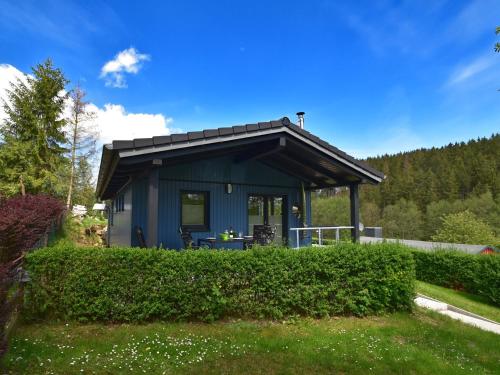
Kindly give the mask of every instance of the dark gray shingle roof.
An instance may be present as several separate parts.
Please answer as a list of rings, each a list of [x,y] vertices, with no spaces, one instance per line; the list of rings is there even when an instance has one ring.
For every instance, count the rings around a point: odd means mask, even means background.
[[[145,147],[158,146],[191,141],[207,138],[221,137],[245,133],[252,133],[273,128],[286,127],[301,135],[341,157],[384,179],[384,174],[368,165],[368,164],[351,156],[339,149],[300,127],[290,121],[288,117],[280,118],[282,119],[251,124],[239,125],[228,127],[176,134],[165,136],[158,136],[150,138],[140,138],[132,140],[115,140],[112,144],[112,150],[140,149]]]

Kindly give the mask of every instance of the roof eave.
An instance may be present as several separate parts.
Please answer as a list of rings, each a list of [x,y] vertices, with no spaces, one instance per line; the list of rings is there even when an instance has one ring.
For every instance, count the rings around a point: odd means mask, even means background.
[[[103,147],[99,171],[97,184],[96,185],[96,196],[100,201],[111,178],[116,167],[117,160],[119,156],[117,152],[113,150],[112,145],[106,143]],[[109,170],[113,167],[113,170]]]

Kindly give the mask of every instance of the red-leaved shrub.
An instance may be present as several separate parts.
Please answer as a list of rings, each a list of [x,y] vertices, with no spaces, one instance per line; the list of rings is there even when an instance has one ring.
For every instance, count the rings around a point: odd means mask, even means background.
[[[8,327],[23,300],[23,287],[18,287],[16,291],[12,291],[18,281],[20,274],[18,270],[22,265],[24,251],[31,248],[50,230],[52,225],[58,222],[65,207],[60,201],[53,197],[46,195],[27,195],[6,199],[0,196],[0,358],[7,349]]]
[[[5,200],[0,203],[0,260],[2,263],[14,259],[24,250],[29,249],[35,245],[46,232],[56,219],[60,217],[64,209],[64,205],[57,199],[48,195],[39,194],[35,195],[18,196]]]

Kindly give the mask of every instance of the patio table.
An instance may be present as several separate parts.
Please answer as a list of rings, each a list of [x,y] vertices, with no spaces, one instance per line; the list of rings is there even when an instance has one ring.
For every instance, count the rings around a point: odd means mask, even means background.
[[[216,244],[233,243],[241,243],[243,249],[248,249],[248,245],[253,243],[254,241],[253,237],[236,237],[231,239],[225,240],[223,240],[219,238],[211,237],[207,237],[209,238],[202,238],[198,239],[198,246],[203,246],[203,243],[208,244],[213,250],[216,246]]]

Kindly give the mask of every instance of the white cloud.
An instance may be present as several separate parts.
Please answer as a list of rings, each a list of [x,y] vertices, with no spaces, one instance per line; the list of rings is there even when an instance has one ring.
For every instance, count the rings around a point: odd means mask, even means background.
[[[463,65],[455,69],[448,80],[447,85],[449,86],[459,84],[464,82],[476,76],[486,70],[490,68],[496,61],[492,59],[497,56],[490,56],[484,57],[484,56],[478,58],[471,62],[465,65]]]
[[[166,117],[162,114],[136,113],[128,113],[122,105],[112,104],[105,104],[103,108],[99,108],[93,104],[89,106],[89,110],[94,111],[97,116],[96,121],[100,131],[100,141],[103,143],[109,143],[113,140],[123,139],[124,140],[136,138],[144,138],[162,135],[169,135],[172,131],[171,125],[173,121],[171,117]]]
[[[146,54],[140,54],[135,48],[131,47],[118,53],[113,60],[108,61],[101,69],[100,79],[101,78],[105,79],[105,85],[117,88],[126,88],[127,84],[125,78],[125,74],[137,74],[142,67],[142,62],[150,60],[150,56]]]
[[[24,81],[26,80],[26,75],[13,66],[8,64],[0,64],[0,121],[5,117],[5,113],[3,107],[4,100],[7,100],[7,92],[11,87],[11,83],[16,81],[19,78]]]
[[[174,130],[171,126],[173,119],[160,113],[133,113],[127,112],[123,105],[115,104],[105,104],[102,108],[90,102],[88,109],[96,113],[96,125],[100,134],[99,141],[100,144],[109,143],[113,140],[124,139],[143,138],[161,135],[168,135]],[[10,88],[10,83],[17,78],[25,79],[26,75],[16,68],[8,64],[0,64],[0,99],[7,99],[7,94],[6,90]],[[5,118],[5,114],[0,107],[0,122]],[[64,114],[66,115],[70,112],[69,102]],[[175,131],[181,131],[176,128]]]

